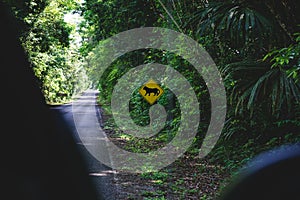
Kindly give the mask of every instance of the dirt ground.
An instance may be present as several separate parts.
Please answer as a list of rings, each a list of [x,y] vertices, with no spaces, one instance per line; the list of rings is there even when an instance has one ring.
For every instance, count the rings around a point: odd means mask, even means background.
[[[117,170],[115,176],[114,184],[116,185],[118,193],[117,195],[117,199],[122,199],[126,200],[133,199],[143,200],[152,199],[161,200],[166,199],[175,200],[180,199],[189,200],[187,199],[196,200],[217,199],[221,189],[227,184],[229,175],[221,166],[211,165],[208,160],[198,158],[190,153],[186,153],[172,164],[162,169],[158,172],[151,173],[135,174]],[[109,138],[117,145],[123,148],[127,145],[125,139],[117,136],[116,135],[114,130],[106,127],[104,130]],[[103,123],[109,120],[110,116],[105,115],[101,110]]]

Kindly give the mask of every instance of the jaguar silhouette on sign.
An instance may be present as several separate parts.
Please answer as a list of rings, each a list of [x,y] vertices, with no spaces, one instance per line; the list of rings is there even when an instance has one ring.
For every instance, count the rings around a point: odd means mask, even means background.
[[[158,96],[160,94],[160,90],[157,88],[150,88],[146,86],[145,87],[144,85],[143,90],[145,90],[145,92],[146,92],[144,96],[148,95],[149,97],[152,92],[154,96]]]

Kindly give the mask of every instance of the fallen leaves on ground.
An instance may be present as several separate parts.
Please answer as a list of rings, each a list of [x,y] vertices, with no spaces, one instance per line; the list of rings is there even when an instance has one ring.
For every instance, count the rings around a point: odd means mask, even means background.
[[[222,166],[212,164],[206,159],[199,159],[195,154],[187,152],[173,163],[157,172],[145,173],[139,174],[129,173],[124,171],[116,170],[115,183],[118,191],[117,198],[126,200],[133,199],[154,199],[158,200],[169,199],[173,200],[180,199],[188,200],[189,199],[201,200],[216,199],[220,193],[221,189],[226,185],[230,176]],[[129,149],[132,143],[128,143],[128,138],[119,136],[114,129],[107,127],[103,130],[105,130],[110,140],[123,149]],[[103,121],[109,120],[109,116],[103,115]],[[155,145],[160,146],[160,143]]]

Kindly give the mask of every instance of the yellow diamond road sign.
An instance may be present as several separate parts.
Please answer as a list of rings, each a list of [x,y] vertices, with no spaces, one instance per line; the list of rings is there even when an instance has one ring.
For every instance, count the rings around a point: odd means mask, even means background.
[[[151,79],[146,83],[139,89],[139,93],[144,97],[144,99],[148,101],[151,105],[156,102],[157,99],[162,95],[164,91],[163,90],[154,80]]]

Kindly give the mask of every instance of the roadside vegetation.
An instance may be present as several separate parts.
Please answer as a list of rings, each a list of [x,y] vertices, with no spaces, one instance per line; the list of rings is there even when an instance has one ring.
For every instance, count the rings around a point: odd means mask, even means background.
[[[138,174],[129,174],[120,171],[117,175],[117,183],[121,188],[120,199],[215,199],[221,194],[223,189],[246,163],[261,152],[272,149],[281,145],[299,142],[300,138],[300,25],[299,4],[297,0],[281,1],[260,1],[234,0],[230,1],[144,0],[83,0],[41,0],[7,1],[12,7],[20,23],[20,39],[29,58],[46,100],[50,104],[58,104],[70,101],[73,94],[77,94],[91,86],[99,90],[98,100],[104,120],[104,128],[111,139],[122,148],[134,152],[148,152],[163,146],[173,138],[180,122],[180,106],[173,93],[167,87],[163,96],[157,102],[165,106],[169,115],[166,127],[155,137],[148,139],[138,139],[119,130],[111,116],[110,102],[113,89],[119,78],[135,66],[148,63],[159,63],[169,65],[178,71],[189,81],[197,96],[201,110],[201,121],[194,143],[184,155],[174,163],[158,172]],[[227,95],[227,113],[225,125],[221,137],[212,152],[202,160],[197,157],[202,142],[209,124],[210,114],[210,98],[205,82],[186,61],[173,53],[150,49],[135,51],[125,54],[118,59],[99,77],[99,64],[97,58],[103,56],[96,48],[99,43],[120,32],[135,28],[148,26],[168,28],[185,34],[200,43],[214,60],[222,76]],[[130,103],[131,117],[139,125],[149,124],[149,105],[136,90],[131,97]],[[77,23],[69,23],[64,16],[69,13],[81,17]]]

